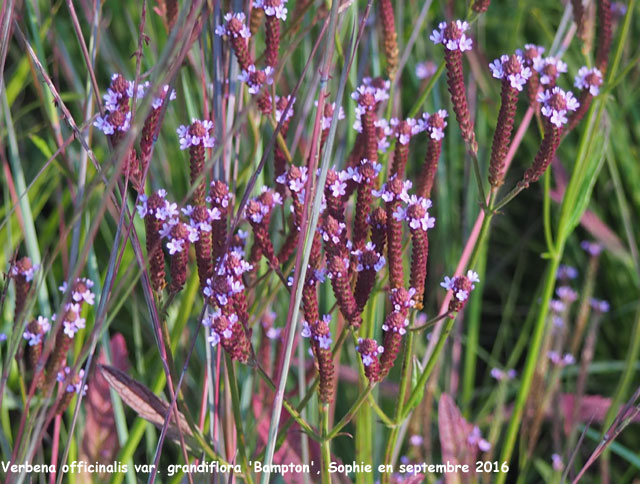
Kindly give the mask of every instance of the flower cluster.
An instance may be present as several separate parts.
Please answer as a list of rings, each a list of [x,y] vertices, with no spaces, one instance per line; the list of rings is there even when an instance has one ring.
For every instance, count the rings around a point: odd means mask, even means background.
[[[584,66],[579,69],[577,76],[576,74],[574,85],[579,89],[588,91],[591,96],[597,96],[601,85],[603,81],[603,77],[602,74],[598,68],[590,68]]]
[[[557,274],[557,278],[561,280],[565,280],[576,279],[578,276],[578,270],[574,267],[562,264],[558,268]]]
[[[429,39],[436,44],[443,44],[447,50],[453,51],[456,50],[462,52],[473,49],[472,48],[473,43],[471,38],[466,36],[465,32],[469,27],[468,22],[457,20],[447,24],[447,22],[442,22],[438,25],[438,29],[434,30]]]
[[[540,83],[544,86],[547,86],[553,88],[559,75],[567,72],[567,64],[561,60],[555,57],[544,57],[539,56],[533,60],[533,67],[538,74]]]
[[[28,345],[31,346],[39,345],[42,341],[43,336],[50,331],[51,327],[50,321],[46,317],[38,316],[38,318],[30,323],[27,327],[23,334],[23,338],[28,341]]]
[[[285,6],[287,0],[254,0],[252,6],[255,8],[263,9],[266,16],[273,16],[280,20],[285,21],[287,16],[287,9]]]
[[[336,102],[330,103],[325,102],[324,105],[323,115],[321,123],[322,123],[322,131],[329,130],[334,114],[336,107]],[[345,119],[345,114],[344,110],[342,106],[338,106],[338,110],[337,121]],[[314,106],[317,107],[318,105],[318,100],[314,101]]]
[[[427,132],[431,140],[441,141],[444,137],[444,128],[448,125],[445,119],[449,116],[446,111],[441,109],[432,114],[427,113],[423,113],[421,119],[417,121],[421,126],[421,130]]]
[[[570,111],[576,111],[580,104],[574,96],[572,92],[563,90],[556,86],[551,89],[548,89],[538,94],[537,100],[542,104],[541,113],[550,120],[548,121],[558,128],[562,128],[567,123],[568,119],[566,115]]]
[[[252,63],[247,69],[242,71],[240,75],[238,75],[238,80],[247,83],[249,93],[254,94],[258,94],[260,91],[263,85],[269,85],[273,84],[273,77],[274,71],[272,67],[268,66],[262,70],[258,70]]]
[[[95,295],[91,290],[95,284],[92,280],[85,278],[78,278],[70,283],[64,282],[58,287],[64,296],[60,312],[49,317],[41,315],[29,322],[23,332],[22,337],[27,343],[25,352],[19,354],[18,358],[26,357],[26,368],[30,371],[35,371],[42,356],[45,336],[51,332],[54,322],[58,331],[50,338],[55,338],[55,343],[52,351],[45,363],[45,371],[36,375],[36,382],[38,387],[44,387],[45,394],[52,388],[56,381],[56,377],[66,361],[68,352],[75,336],[79,331],[85,328],[86,320],[82,315],[85,305],[92,306],[95,302]]]
[[[35,273],[39,268],[39,265],[33,265],[30,258],[24,257],[17,261],[11,268],[9,272],[10,277],[17,279],[23,280],[25,282],[30,282],[33,280]]]
[[[464,275],[451,277],[445,277],[444,281],[440,284],[442,287],[453,292],[453,297],[449,304],[449,312],[452,313],[461,311],[464,307],[469,297],[471,292],[475,287],[475,283],[481,282],[476,272],[470,270]]]
[[[356,350],[360,353],[366,376],[370,382],[374,383],[380,380],[381,376],[381,368],[378,356],[384,353],[384,347],[378,344],[375,340],[368,338],[364,339],[359,337]]]
[[[491,448],[491,443],[484,439],[478,426],[474,426],[473,430],[467,439],[468,444],[475,446],[482,452],[488,452]]]
[[[84,396],[88,388],[87,385],[82,386],[82,382],[85,372],[83,368],[76,374],[72,374],[70,367],[67,366],[58,372],[56,378],[57,381],[63,384],[63,387],[67,393],[73,393]]]
[[[390,124],[395,130],[395,136],[397,139],[399,144],[403,145],[407,145],[411,139],[412,136],[419,133],[425,129],[424,125],[412,118],[408,118],[404,120],[400,120],[397,118],[391,118]]]
[[[531,69],[525,66],[522,57],[518,55],[514,56],[502,55],[499,59],[495,59],[489,66],[494,78],[501,79],[506,79],[510,86],[518,91],[522,91],[523,87],[531,76]]]
[[[331,346],[333,342],[331,335],[329,324],[332,321],[330,315],[325,315],[312,323],[303,322],[302,336],[310,339],[311,345],[311,349],[320,378],[319,390],[318,391],[320,399],[325,404],[333,401],[335,391],[333,379],[334,371],[333,354],[332,356]]]
[[[513,368],[506,371],[498,368],[492,368],[490,373],[491,377],[498,381],[506,381],[513,380],[516,376],[516,372]]]
[[[249,29],[245,23],[246,17],[244,13],[237,13],[229,12],[224,15],[224,23],[215,27],[215,34],[219,36],[226,36],[230,38],[242,38],[247,39],[251,37],[251,34]]]
[[[397,220],[406,220],[411,230],[421,230],[426,232],[429,229],[435,227],[435,218],[429,216],[428,210],[431,206],[431,200],[411,195],[406,201],[408,205],[406,208],[401,205],[397,207],[396,211],[393,213],[393,217]]]
[[[415,72],[417,78],[423,80],[428,79],[434,75],[437,71],[437,67],[435,63],[431,61],[423,61],[425,62],[420,62],[416,65]]]
[[[31,287],[31,283],[34,277],[35,273],[39,268],[38,264],[34,265],[29,257],[23,257],[14,263],[9,270],[9,277],[14,280],[16,292],[15,298],[14,319],[16,323],[20,320],[20,316],[24,309],[26,304],[28,294]]]
[[[387,375],[393,366],[399,352],[403,336],[406,332],[409,325],[408,314],[409,309],[414,306],[414,296],[416,292],[414,288],[406,289],[402,287],[391,289],[390,299],[392,310],[388,313],[382,326],[383,334],[383,343],[384,351],[381,356],[380,360],[381,366],[381,376],[383,377]]]
[[[601,314],[609,312],[610,308],[610,305],[608,301],[591,298],[589,302],[591,309],[595,312]]]
[[[504,55],[497,59],[489,66],[494,77],[502,80],[501,99],[501,105],[492,145],[489,172],[489,180],[492,187],[497,188],[502,184],[505,174],[505,161],[515,120],[516,108],[518,93],[523,90],[523,86],[531,76],[531,69],[525,66],[523,58],[517,54],[510,56]]]
[[[552,364],[559,367],[563,367],[574,364],[575,360],[574,356],[569,353],[565,353],[562,357],[558,352],[554,351],[550,351],[546,354]]]
[[[446,119],[449,114],[444,110],[439,110],[431,114],[427,113],[423,113],[421,118],[418,122],[422,125],[423,131],[427,132],[429,136],[428,146],[424,162],[419,175],[416,189],[417,195],[429,199],[436,174],[442,147],[442,141],[444,137],[444,129],[447,125]]]
[[[445,63],[447,71],[447,82],[456,118],[460,127],[462,136],[472,152],[477,153],[478,149],[473,123],[469,109],[464,81],[462,62],[463,52],[472,49],[472,39],[464,33],[470,27],[466,21],[455,20],[449,23],[441,22],[438,30],[434,30],[430,38],[435,44],[443,44],[445,48]]]
[[[191,126],[181,125],[177,130],[181,150],[185,150],[193,146],[202,146],[206,148],[214,148],[215,139],[212,135],[213,127],[213,122],[208,120],[201,121],[194,118]]]
[[[247,362],[250,352],[250,343],[236,313],[226,314],[219,309],[203,319],[203,325],[209,329],[210,333],[207,339],[210,344],[214,347],[220,344],[232,359],[243,362]]]
[[[362,312],[369,298],[376,281],[376,275],[384,266],[386,262],[385,258],[381,253],[376,250],[376,245],[372,242],[368,242],[364,249],[359,249],[352,252],[352,255],[355,256],[356,268],[358,275],[354,292],[355,299],[359,314]]]

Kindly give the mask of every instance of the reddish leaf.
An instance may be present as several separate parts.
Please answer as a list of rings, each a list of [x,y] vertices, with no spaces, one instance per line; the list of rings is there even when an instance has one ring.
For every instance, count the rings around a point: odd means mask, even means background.
[[[81,459],[89,462],[110,463],[114,460],[118,451],[118,443],[113,410],[108,382],[104,378],[100,372],[95,371],[88,377],[88,388],[85,400],[86,420],[80,453]],[[128,357],[125,339],[121,334],[117,333],[112,338],[110,344],[111,353],[114,364],[119,370],[126,371],[128,367]],[[103,348],[98,358],[98,364],[105,364],[107,359]],[[81,482],[91,482],[91,477],[82,475]]]
[[[468,465],[470,469],[475,469],[475,462],[477,454],[477,449],[468,443],[468,438],[474,427],[464,419],[461,414],[452,397],[443,392],[438,405],[438,424],[443,464],[449,463],[453,465]],[[445,473],[445,482],[448,484],[457,484],[471,482],[475,477],[475,473]]]

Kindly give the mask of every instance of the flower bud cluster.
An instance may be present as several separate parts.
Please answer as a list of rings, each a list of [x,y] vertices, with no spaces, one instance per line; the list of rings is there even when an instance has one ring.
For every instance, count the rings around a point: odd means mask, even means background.
[[[471,292],[475,287],[475,283],[481,282],[476,272],[469,270],[465,275],[455,276],[451,278],[447,276],[440,285],[447,290],[453,291],[453,296],[449,304],[448,312],[453,313],[458,312],[462,310],[468,301]],[[452,313],[450,317],[454,317]]]

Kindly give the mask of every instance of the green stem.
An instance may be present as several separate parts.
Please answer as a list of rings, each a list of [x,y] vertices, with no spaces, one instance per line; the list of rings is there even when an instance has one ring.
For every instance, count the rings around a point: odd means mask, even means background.
[[[322,459],[321,472],[321,480],[322,484],[331,484],[331,477],[329,471],[329,467],[331,460],[330,442],[331,438],[329,436],[329,404],[322,404],[320,409],[322,422],[322,433],[323,437],[321,445],[321,455]]]
[[[245,435],[242,422],[243,422],[240,406],[240,399],[237,384],[237,380],[234,368],[234,363],[229,354],[225,352],[225,356],[227,371],[229,379],[232,402],[232,409],[233,411],[238,443],[238,450],[243,466],[246,471],[246,482],[252,484],[253,480],[251,476],[249,463],[248,461],[246,449]]]
[[[410,372],[414,333],[415,332],[409,331],[405,340],[404,356],[399,389],[394,418],[395,425],[391,429],[386,448],[384,460],[385,467],[392,464],[393,454],[400,432],[400,423],[404,420],[403,416],[404,404],[410,381]],[[382,483],[388,482],[390,475],[389,473],[382,473]],[[415,319],[415,310],[412,314],[412,320]]]
[[[283,405],[292,418],[296,421],[309,436],[318,442],[322,440],[320,436],[313,430],[307,421],[303,419],[299,411],[285,399],[283,399]],[[256,364],[257,375],[262,378],[272,391],[276,391],[276,385],[266,373],[261,366]]]
[[[484,284],[481,282],[471,294],[469,305],[467,312],[467,337],[464,361],[464,369],[462,382],[461,405],[464,413],[468,417],[469,409],[474,392],[474,385],[476,374],[476,366],[478,354],[480,327],[482,308],[482,296]],[[480,280],[484,282],[487,257],[487,252],[488,244],[485,237],[480,247],[478,263],[474,268],[479,275]]]
[[[548,247],[553,251],[555,246],[553,239],[553,234],[551,226],[551,205],[550,188],[551,174],[549,170],[545,173],[544,182],[543,213],[543,218],[545,239]]]
[[[336,437],[337,435],[353,418],[362,404],[367,398],[375,386],[374,384],[369,384],[364,391],[360,395],[349,411],[343,417],[333,428],[332,430],[328,432],[325,438],[326,440],[330,440]]]
[[[396,425],[392,420],[380,407],[375,400],[374,395],[368,394],[368,402],[370,406],[378,416],[385,425],[390,428],[396,426]]]
[[[410,395],[404,408],[402,419],[407,418],[411,411],[418,404],[423,392],[422,389],[426,384],[430,375],[435,367],[436,364],[443,349],[447,338],[452,329],[455,322],[455,317],[451,317],[445,324],[434,349],[424,370],[420,375],[417,382]]]
[[[529,344],[530,348],[522,375],[520,389],[514,406],[512,416],[507,431],[501,455],[500,462],[509,462],[514,448],[520,422],[522,418],[525,405],[528,397],[539,355],[539,351],[543,338],[547,312],[548,307],[554,291],[557,271],[560,260],[561,249],[552,258],[549,262],[546,271],[541,302],[539,312]],[[497,475],[497,484],[503,484],[508,473],[501,473]]]

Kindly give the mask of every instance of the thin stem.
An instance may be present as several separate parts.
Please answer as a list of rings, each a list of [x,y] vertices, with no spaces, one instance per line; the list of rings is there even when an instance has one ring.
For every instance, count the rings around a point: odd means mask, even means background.
[[[396,405],[394,420],[396,425],[391,430],[385,451],[384,466],[392,465],[393,456],[393,452],[397,442],[400,430],[399,425],[403,420],[404,403],[410,382],[410,373],[412,353],[413,346],[414,332],[410,331],[406,335],[403,363],[401,374],[400,385]],[[390,473],[383,473],[383,483],[390,478]],[[412,311],[412,320],[415,320],[416,311]]]
[[[452,312],[448,311],[435,317],[427,321],[427,322],[420,326],[414,327],[410,327],[409,330],[411,332],[419,332],[429,328],[430,327],[434,326],[436,323],[449,316]]]
[[[472,159],[473,169],[481,199],[481,206],[485,212],[489,211],[489,207],[486,202],[487,198],[485,194],[483,179],[481,172],[478,158],[477,153],[473,149],[469,148],[468,152]]]
[[[550,204],[551,200],[550,193],[550,187],[551,175],[549,171],[546,171],[544,179],[544,186],[543,209],[543,214],[544,232],[547,246],[553,250],[555,246],[553,239],[553,235],[551,225],[551,211]]]
[[[308,435],[318,442],[322,440],[320,436],[313,430],[308,422],[304,420],[300,414],[293,405],[291,405],[285,398],[282,403],[284,407],[290,415],[302,428]],[[257,373],[273,391],[276,391],[276,386],[275,384],[261,366],[256,363],[256,367]]]
[[[321,470],[321,480],[322,484],[331,484],[331,476],[329,472],[329,468],[331,461],[330,438],[328,438],[329,428],[329,404],[322,404],[320,409],[322,424],[322,433],[323,437],[321,445],[321,455],[322,459]]]
[[[509,462],[516,441],[517,433],[534,375],[544,334],[545,324],[547,317],[547,310],[554,291],[557,271],[560,260],[559,254],[555,252],[548,264],[543,287],[542,300],[529,345],[530,347],[522,374],[520,387],[509,425],[507,429],[504,446],[501,455],[500,462]],[[497,476],[498,482],[502,483],[506,477],[507,473],[502,473]]]
[[[251,484],[253,480],[251,476],[249,463],[248,461],[246,448],[245,435],[243,428],[243,421],[240,406],[240,399],[237,385],[237,381],[234,368],[234,363],[229,354],[225,352],[226,366],[229,379],[232,402],[232,407],[238,442],[239,443],[238,448],[240,458],[246,471],[246,481]]]
[[[386,426],[390,428],[397,426],[392,420],[380,407],[375,400],[374,396],[370,393],[367,398],[370,406]]]
[[[416,384],[414,387],[404,408],[403,419],[407,418],[413,409],[420,401],[423,393],[422,389],[426,384],[435,366],[444,347],[447,338],[455,322],[455,317],[448,319],[439,337],[433,352],[424,370],[420,375]]]
[[[520,192],[524,190],[524,187],[518,185],[512,189],[507,195],[496,204],[493,210],[495,212],[499,211],[505,206],[513,200]]]
[[[366,388],[364,392],[362,392],[356,401],[351,408],[326,436],[326,439],[330,440],[336,437],[336,436],[353,418],[362,404],[367,398],[375,386],[375,384],[370,384]]]

